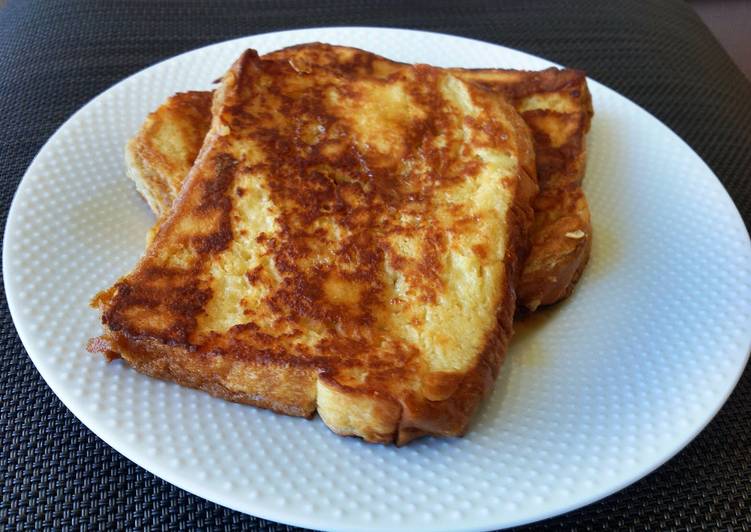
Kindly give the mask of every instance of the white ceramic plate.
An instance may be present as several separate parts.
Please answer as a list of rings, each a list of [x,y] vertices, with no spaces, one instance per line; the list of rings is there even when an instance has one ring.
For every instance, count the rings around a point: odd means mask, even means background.
[[[540,69],[551,65],[545,60],[498,46],[451,36],[404,30],[365,28],[327,28],[272,33],[218,44],[165,61],[119,83],[83,107],[53,135],[29,168],[14,199],[6,229],[3,263],[8,301],[19,335],[38,370],[67,407],[102,439],[136,463],[179,487],[231,508],[277,521],[317,528],[485,529],[526,523],[582,506],[634,482],[673,456],[705,426],[726,400],[747,362],[751,329],[751,248],[744,224],[722,185],[697,155],[665,126],[629,100],[590,80],[596,114],[589,140],[589,161],[585,186],[591,206],[595,235],[590,263],[572,299],[520,325],[495,390],[464,439],[425,439],[405,448],[383,447],[333,435],[321,422],[292,418],[215,399],[205,394],[147,378],[118,363],[109,364],[83,350],[87,339],[100,331],[97,315],[86,306],[90,297],[131,269],[142,251],[153,217],[124,174],[123,146],[149,112],[175,91],[207,88],[247,46],[265,52],[289,45],[315,40],[364,48],[397,60],[449,66]]]

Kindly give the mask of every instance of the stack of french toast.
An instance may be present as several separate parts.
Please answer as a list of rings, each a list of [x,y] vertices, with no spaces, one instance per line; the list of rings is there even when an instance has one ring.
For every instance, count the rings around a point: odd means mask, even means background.
[[[177,93],[150,115],[126,147],[127,172],[157,217],[143,256],[133,270],[91,301],[100,312],[104,333],[90,341],[88,349],[125,362],[145,374],[209,392],[215,396],[296,416],[319,416],[334,432],[375,442],[403,444],[423,435],[464,435],[475,410],[493,386],[513,330],[513,318],[569,296],[588,261],[592,235],[589,211],[581,186],[586,159],[585,138],[592,116],[591,98],[582,71],[552,68],[537,72],[496,69],[473,70],[404,64],[358,49],[311,42],[259,56],[253,49],[243,53],[210,92]]]

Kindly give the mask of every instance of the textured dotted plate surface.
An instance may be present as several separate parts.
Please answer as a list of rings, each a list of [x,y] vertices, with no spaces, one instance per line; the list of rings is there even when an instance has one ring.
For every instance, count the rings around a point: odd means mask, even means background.
[[[296,419],[218,400],[204,394],[142,376],[119,363],[108,364],[83,350],[87,339],[100,331],[97,315],[86,305],[91,296],[131,269],[142,252],[152,215],[124,174],[123,145],[149,112],[174,91],[207,88],[247,46],[265,51],[312,40],[357,46],[400,60],[450,66],[541,69],[550,62],[498,46],[449,36],[402,30],[339,28],[281,32],[221,43],[170,59],[121,82],[86,105],[57,131],[31,165],[16,194],[7,223],[3,259],[7,297],[18,332],[38,370],[67,407],[94,432],[128,458],[178,486],[229,507],[274,520],[317,528],[483,529],[529,522],[584,505],[635,481],[671,457],[700,431],[724,403],[746,364],[751,330],[751,248],[745,226],[722,185],[694,152],[664,125],[634,104],[596,82],[590,82],[595,109],[585,187],[590,200],[595,231],[592,259],[572,299],[521,324],[493,393],[464,439],[426,439],[402,449],[371,445],[331,434],[319,420]]]

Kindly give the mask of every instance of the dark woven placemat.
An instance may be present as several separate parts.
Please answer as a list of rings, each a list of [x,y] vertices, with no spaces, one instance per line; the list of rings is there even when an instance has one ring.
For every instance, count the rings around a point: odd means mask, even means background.
[[[53,131],[83,103],[126,76],[169,56],[217,41],[274,30],[327,25],[368,25],[419,28],[467,36],[524,50],[573,67],[578,67],[643,106],[683,137],[713,169],[730,192],[748,224],[751,219],[751,87],[687,4],[677,1],[629,2],[461,2],[434,0],[405,8],[402,1],[341,0],[337,1],[174,2],[11,2],[0,10],[0,199],[3,227],[13,193],[30,161]],[[1,473],[0,528],[203,529],[279,530],[289,528],[228,510],[175,488],[123,458],[86,429],[56,398],[35,370],[17,336],[3,296],[0,309],[0,469]],[[748,370],[720,414],[683,452],[643,480],[602,501],[575,512],[532,526],[539,529],[670,528],[751,529],[751,377]]]

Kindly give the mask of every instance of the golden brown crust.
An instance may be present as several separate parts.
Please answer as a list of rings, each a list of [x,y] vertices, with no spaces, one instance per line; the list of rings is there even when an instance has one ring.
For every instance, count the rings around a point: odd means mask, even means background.
[[[475,365],[465,375],[447,374],[442,376],[443,384],[454,391],[444,401],[428,401],[410,397],[405,401],[396,439],[397,445],[402,445],[426,434],[449,436],[461,436],[466,432],[475,410],[492,389],[499,372],[507,347],[513,333],[513,321],[516,305],[508,304],[499,308],[496,327],[487,337],[484,348]],[[534,215],[530,202],[538,186],[528,174],[521,174],[519,184],[520,189],[516,195],[517,201],[507,214],[507,225],[513,229],[509,235],[509,247],[504,259],[504,266],[507,273],[503,289],[505,293],[503,299],[510,303],[516,300],[515,287],[519,278],[531,223]]]
[[[315,373],[306,368],[293,368],[272,364],[226,358],[210,353],[196,353],[147,339],[135,340],[109,331],[103,336],[90,340],[87,349],[91,352],[103,352],[109,361],[121,358],[138,371],[149,376],[206,392],[213,396],[235,402],[272,410],[285,415],[311,418],[315,412],[315,402],[310,400],[310,391],[315,388]],[[234,376],[228,379],[230,373]]]
[[[534,201],[535,217],[530,236],[530,250],[525,262],[517,290],[520,306],[529,311],[558,302],[571,294],[588,261],[591,249],[592,229],[588,204],[581,185],[585,170],[586,156],[586,135],[589,130],[593,113],[591,98],[583,71],[550,69],[539,72],[501,71],[498,75],[492,70],[465,70],[465,78],[480,83],[488,89],[501,92],[509,98],[528,124],[534,139],[540,193]]]
[[[139,371],[227,398],[295,415],[310,415],[314,407],[335,432],[358,435],[370,441],[405,443],[420,434],[459,435],[465,431],[471,415],[495,379],[511,330],[517,277],[533,215],[531,201],[537,191],[533,147],[526,124],[506,102],[483,89],[455,82],[457,91],[467,91],[482,121],[466,117],[463,130],[446,111],[449,107],[435,100],[436,87],[450,86],[453,80],[438,68],[404,66],[388,83],[402,83],[419,108],[432,110],[423,118],[404,120],[401,105],[384,134],[399,132],[404,153],[395,158],[390,150],[379,152],[371,121],[360,134],[373,141],[352,152],[341,149],[331,158],[323,141],[307,141],[305,118],[293,128],[301,143],[289,142],[273,110],[277,104],[296,117],[310,116],[323,121],[322,135],[336,134],[344,125],[343,118],[331,119],[308,89],[301,98],[294,91],[297,83],[307,84],[304,65],[291,65],[301,76],[291,74],[286,62],[263,61],[249,51],[232,67],[215,99],[214,123],[175,206],[162,221],[152,244],[136,270],[94,301],[102,309],[106,335],[90,344],[91,349],[121,356]],[[494,214],[498,201],[473,216],[506,232],[504,239],[491,239],[481,231],[471,248],[490,271],[497,271],[486,291],[493,310],[477,351],[467,362],[458,359],[455,370],[435,370],[443,366],[398,336],[386,335],[379,317],[388,291],[375,267],[387,261],[411,283],[413,300],[421,308],[447,296],[437,258],[449,245],[445,234],[420,221],[429,211],[434,190],[447,191],[484,171],[494,198],[507,198],[504,220]],[[269,236],[258,233],[253,250],[266,249],[276,263],[279,289],[246,307],[252,317],[265,304],[275,323],[248,321],[215,333],[205,324],[213,316],[208,306],[219,296],[208,273],[242,230],[228,201],[246,201],[248,177],[255,171],[268,176],[263,186],[272,203],[285,211],[277,220],[281,230]],[[352,231],[351,243],[343,246],[334,270],[304,264],[311,259],[305,232],[323,217],[336,216],[340,227]],[[403,229],[389,226],[390,212],[403,212],[418,221],[405,235],[420,234],[418,259],[389,251],[389,241],[370,242],[371,236],[392,228],[398,236]],[[460,131],[494,158],[513,154],[502,174],[483,170],[478,157],[464,165],[464,151],[443,133]],[[260,163],[233,144],[235,138],[251,139],[264,152],[277,157]],[[311,348],[297,340],[307,327],[323,327],[323,338]],[[342,97],[362,98],[356,85],[344,85],[336,109],[344,105]],[[413,153],[441,172],[414,172]],[[310,170],[307,164],[320,164],[319,148],[335,170]],[[242,275],[250,286],[269,272],[267,267]],[[487,257],[505,241],[502,269]],[[348,75],[360,81],[361,71],[335,71],[333,81]],[[331,198],[341,198],[347,208],[325,207]],[[398,181],[392,179],[405,160],[412,161]],[[437,343],[465,340],[438,336]],[[333,178],[340,182],[334,191],[326,190]],[[389,110],[378,107],[380,121]],[[452,226],[457,235],[470,230]],[[320,94],[332,99],[327,87]]]
[[[550,305],[567,297],[571,294],[587,263],[591,251],[592,233],[589,211],[584,194],[579,186],[566,189],[549,188],[541,192],[534,202],[537,215],[533,227],[530,251],[521,280],[517,288],[519,298],[523,301],[526,309],[533,311],[540,306]]]
[[[507,98],[522,115],[532,132],[537,160],[537,172],[541,193],[534,205],[536,218],[531,231],[531,248],[517,289],[520,305],[533,312],[538,306],[550,305],[570,295],[589,258],[592,234],[588,204],[581,188],[586,156],[585,138],[590,126],[593,110],[584,72],[575,70],[550,68],[539,72],[492,69],[448,69],[456,76]],[[201,147],[210,116],[210,99],[207,92],[200,99],[195,92],[176,95],[155,112],[132,142],[129,152],[140,146],[153,147],[154,123],[175,121],[187,152],[197,154]],[[315,43],[296,46],[273,52],[268,57],[290,60],[297,69],[309,69],[313,65],[324,65],[346,71],[377,68],[385,76],[400,64],[376,56],[353,53],[351,61],[341,61],[342,54],[354,50],[341,47],[329,47]],[[136,182],[155,183],[150,187],[158,191],[146,198],[156,213],[166,211],[177,194],[182,177],[188,173],[186,167],[176,174],[163,170],[164,153],[156,155],[151,151],[144,151],[138,167],[129,162],[133,178]],[[158,192],[160,183],[169,185],[167,195]],[[194,131],[188,133],[192,122]]]
[[[129,175],[138,186],[139,190],[157,216],[165,213],[176,197],[183,182],[198,155],[211,121],[210,109],[212,97],[210,92],[190,91],[173,95],[154,112],[149,115],[136,136],[131,139],[126,147],[126,158]]]
[[[507,347],[513,333],[513,320],[516,307],[516,288],[529,244],[529,234],[534,217],[532,202],[538,192],[533,145],[527,133],[528,128],[518,115],[513,115],[515,136],[520,139],[521,170],[517,182],[512,185],[514,201],[506,214],[506,227],[510,228],[507,250],[504,256],[504,267],[505,273],[502,300],[508,303],[498,307],[497,324],[484,341],[484,347],[474,366],[464,374],[447,373],[431,376],[439,380],[439,387],[447,388],[446,399],[435,401],[410,396],[402,404],[402,416],[398,426],[396,441],[397,445],[403,445],[422,435],[429,434],[448,436],[460,436],[465,433],[476,409],[492,389],[499,372]]]

